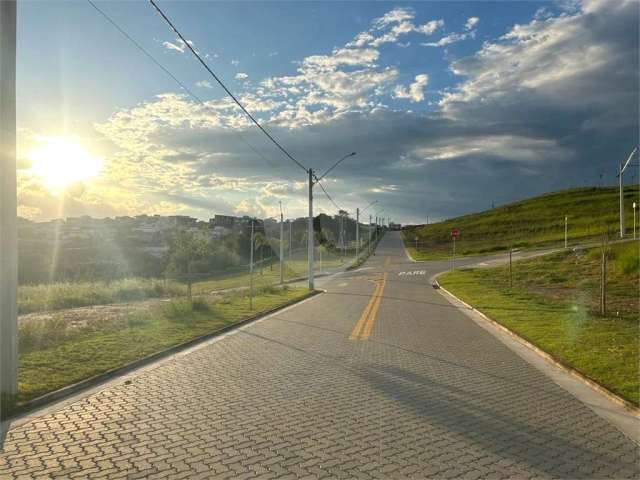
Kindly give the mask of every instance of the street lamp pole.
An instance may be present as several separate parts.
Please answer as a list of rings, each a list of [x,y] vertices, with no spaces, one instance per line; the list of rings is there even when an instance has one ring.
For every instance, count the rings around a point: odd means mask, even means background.
[[[308,207],[309,211],[308,216],[308,286],[309,290],[314,290],[314,250],[313,217],[313,188],[314,184],[313,175],[313,170],[309,167],[308,174],[309,187],[308,196]]]
[[[281,201],[279,202],[280,210],[280,284],[283,285],[284,281],[283,266],[284,268],[284,224],[282,206]]]
[[[0,449],[1,449],[5,431],[5,422],[17,392],[17,238],[16,148],[16,0],[5,0],[0,2],[0,182]]]
[[[620,228],[620,238],[624,238],[625,233],[624,216],[624,203],[623,180],[623,176],[624,172],[636,151],[637,151],[637,146],[631,153],[626,161],[627,162],[621,162],[620,166],[619,175],[619,206]]]

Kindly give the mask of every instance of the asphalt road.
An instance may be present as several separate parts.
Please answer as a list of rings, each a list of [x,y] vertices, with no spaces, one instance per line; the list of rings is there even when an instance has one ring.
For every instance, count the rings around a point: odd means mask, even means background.
[[[362,268],[317,282],[326,292],[193,350],[113,382],[65,406],[55,408],[9,431],[5,452],[0,455],[0,478],[60,477],[65,478],[423,478],[639,478],[638,445],[479,326],[430,286],[429,277],[448,267],[448,262],[413,263],[407,259],[397,232],[382,239],[376,254]]]

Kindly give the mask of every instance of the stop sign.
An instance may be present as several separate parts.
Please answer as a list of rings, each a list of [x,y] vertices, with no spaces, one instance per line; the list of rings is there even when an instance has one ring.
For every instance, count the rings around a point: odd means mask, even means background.
[[[456,238],[458,238],[460,235],[460,230],[456,228],[453,228],[451,231],[451,237]]]

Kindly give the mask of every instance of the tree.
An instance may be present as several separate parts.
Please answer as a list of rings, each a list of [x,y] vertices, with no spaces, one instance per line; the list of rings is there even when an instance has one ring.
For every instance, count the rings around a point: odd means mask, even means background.
[[[179,231],[174,237],[169,250],[169,261],[165,273],[177,275],[179,277],[185,277],[188,285],[188,295],[191,300],[192,297],[192,267],[194,261],[205,259],[210,249],[210,241],[201,235],[196,235],[191,232]]]

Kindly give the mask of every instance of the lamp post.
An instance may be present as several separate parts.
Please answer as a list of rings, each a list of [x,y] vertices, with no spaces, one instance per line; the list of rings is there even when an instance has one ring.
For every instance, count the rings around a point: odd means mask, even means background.
[[[626,162],[620,162],[619,176],[618,174],[619,182],[619,208],[620,230],[620,238],[624,238],[625,233],[624,216],[624,203],[623,180],[623,176],[624,172],[636,151],[637,151],[637,147],[633,149]]]
[[[282,207],[282,203],[280,200],[279,204],[280,208],[280,284],[283,285],[284,281],[283,266],[284,268],[284,224]]]

